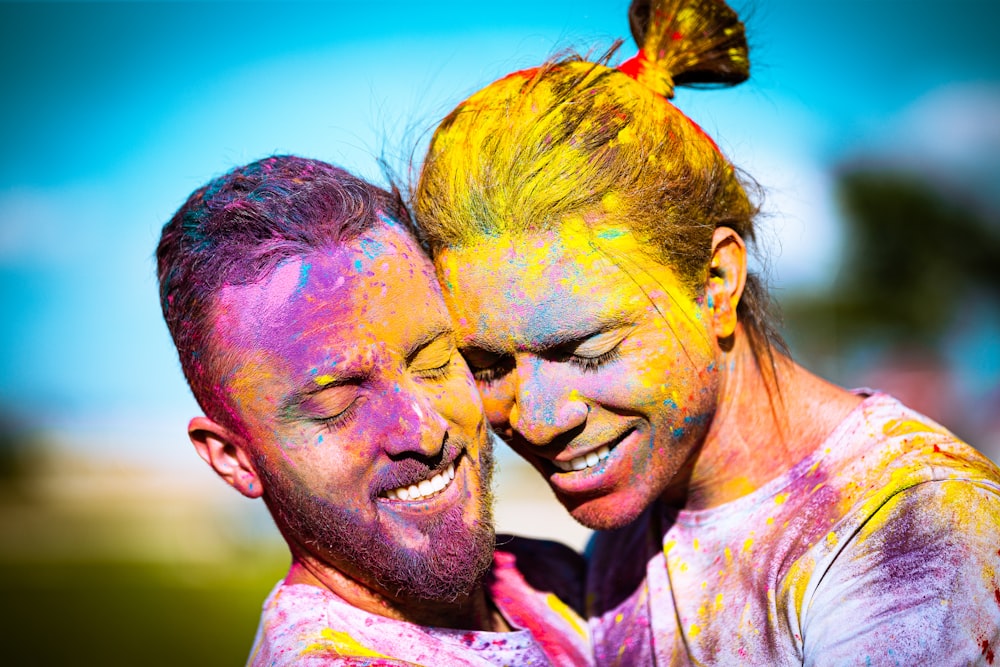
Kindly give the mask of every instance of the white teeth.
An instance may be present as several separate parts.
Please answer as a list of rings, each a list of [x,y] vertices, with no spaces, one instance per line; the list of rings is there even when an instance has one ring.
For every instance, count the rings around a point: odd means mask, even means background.
[[[455,477],[455,465],[451,462],[446,470],[416,484],[387,491],[385,495],[388,499],[393,500],[409,501],[418,500],[437,493],[446,488]]]
[[[577,471],[596,466],[610,455],[610,448],[606,445],[601,447],[595,452],[590,452],[585,455],[577,457],[568,462],[554,460],[553,462],[556,467],[563,471]]]

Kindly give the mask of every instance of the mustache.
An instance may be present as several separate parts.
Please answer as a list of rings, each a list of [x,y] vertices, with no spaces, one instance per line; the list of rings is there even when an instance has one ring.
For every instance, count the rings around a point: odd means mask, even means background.
[[[467,444],[452,438],[448,438],[439,452],[431,457],[412,452],[401,455],[390,463],[375,472],[372,482],[372,493],[377,496],[389,490],[412,485],[446,471],[449,465],[456,463],[467,451]]]

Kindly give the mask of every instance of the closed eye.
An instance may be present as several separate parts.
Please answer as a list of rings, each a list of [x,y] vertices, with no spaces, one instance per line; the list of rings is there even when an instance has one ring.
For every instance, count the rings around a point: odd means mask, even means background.
[[[451,337],[443,335],[434,339],[413,353],[407,362],[411,371],[421,379],[434,380],[444,378],[449,372],[455,350]]]
[[[576,355],[570,355],[566,360],[579,367],[585,372],[593,372],[598,370],[603,366],[616,360],[621,356],[617,345],[609,351],[597,356],[591,357]]]
[[[591,372],[599,369],[603,366],[620,358],[620,346],[635,327],[631,327],[619,328],[595,334],[580,341],[559,347],[544,356],[557,361],[570,363],[579,367],[585,372]]]
[[[364,399],[360,386],[352,381],[344,384],[332,384],[313,394],[301,402],[300,409],[310,420],[324,424],[329,428],[341,428],[347,425],[357,416],[358,408]]]
[[[488,385],[496,382],[511,372],[515,364],[513,357],[509,355],[500,355],[476,348],[462,349],[462,354],[470,368],[474,377],[477,382]]]
[[[317,419],[329,429],[335,429],[344,428],[358,418],[358,408],[359,400],[356,399],[342,411],[335,415],[324,417]]]

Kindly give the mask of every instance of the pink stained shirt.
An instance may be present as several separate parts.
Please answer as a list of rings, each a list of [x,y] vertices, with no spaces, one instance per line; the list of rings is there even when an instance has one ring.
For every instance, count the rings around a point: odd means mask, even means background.
[[[255,642],[248,663],[249,667],[284,667],[421,665],[426,667],[553,666],[593,665],[592,651],[587,624],[572,608],[581,609],[584,564],[580,556],[566,547],[553,542],[498,536],[494,564],[484,583],[494,603],[514,630],[510,632],[481,632],[421,626],[361,611],[327,590],[308,585],[279,583],[265,602]]]
[[[1000,469],[939,425],[883,394],[873,394],[857,407],[811,456],[755,492],[724,505],[703,511],[679,512],[657,503],[624,529],[597,534],[590,545],[587,603],[598,665],[994,665],[1000,639]]]

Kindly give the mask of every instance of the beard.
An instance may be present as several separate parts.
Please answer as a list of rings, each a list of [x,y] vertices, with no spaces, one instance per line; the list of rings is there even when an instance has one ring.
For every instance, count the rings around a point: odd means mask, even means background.
[[[265,488],[265,501],[279,529],[290,544],[297,544],[323,564],[334,567],[374,589],[393,598],[449,603],[469,595],[480,582],[492,563],[495,539],[492,511],[492,485],[493,459],[491,438],[487,437],[479,452],[478,474],[481,492],[479,515],[468,525],[464,506],[457,505],[421,522],[420,531],[428,538],[426,551],[405,547],[393,533],[394,527],[377,512],[373,521],[359,519],[358,511],[311,493],[295,480],[272,470],[266,464],[257,466]]]

